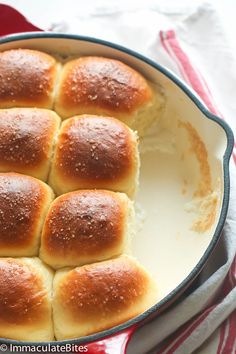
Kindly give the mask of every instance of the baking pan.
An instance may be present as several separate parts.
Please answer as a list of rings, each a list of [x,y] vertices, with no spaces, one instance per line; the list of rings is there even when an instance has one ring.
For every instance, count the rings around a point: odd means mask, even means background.
[[[56,342],[59,345],[69,344],[86,346],[90,353],[122,353],[131,334],[138,326],[142,326],[172,304],[190,285],[204,266],[218,241],[226,218],[229,200],[230,185],[229,174],[229,161],[233,146],[233,133],[225,122],[208,111],[196,94],[171,72],[155,62],[133,51],[115,44],[98,39],[74,35],[39,32],[34,32],[2,37],[0,41],[0,51],[16,48],[30,48],[64,56],[74,56],[95,55],[119,59],[142,73],[146,78],[160,87],[165,101],[160,118],[148,131],[144,138],[140,139],[141,170],[139,191],[136,200],[136,235],[133,240],[132,251],[134,255],[156,279],[159,291],[159,301],[144,313],[116,327],[78,339]],[[2,344],[42,345],[47,343],[26,343],[0,338]]]

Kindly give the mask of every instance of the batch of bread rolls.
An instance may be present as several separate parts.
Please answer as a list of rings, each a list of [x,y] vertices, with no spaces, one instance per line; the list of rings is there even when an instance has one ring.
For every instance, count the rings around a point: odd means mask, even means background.
[[[118,60],[92,56],[61,60],[49,54],[29,49],[14,49],[0,53],[0,337],[24,341],[42,341],[61,340],[81,337],[110,328],[128,320],[143,312],[157,301],[156,285],[153,279],[129,253],[130,240],[135,228],[133,200],[138,186],[139,170],[138,133],[141,137],[156,118],[162,101],[158,92],[142,75]]]

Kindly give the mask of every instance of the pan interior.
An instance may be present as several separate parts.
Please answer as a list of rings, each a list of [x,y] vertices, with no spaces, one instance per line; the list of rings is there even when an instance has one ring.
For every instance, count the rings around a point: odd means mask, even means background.
[[[189,97],[173,82],[162,73],[139,59],[117,49],[102,44],[64,38],[40,38],[11,42],[1,45],[1,51],[12,48],[30,48],[63,55],[100,55],[116,58],[125,62],[141,72],[152,82],[161,86],[165,97],[165,105],[160,118],[149,130],[146,136],[140,142],[141,163],[140,180],[140,185],[135,205],[137,215],[136,234],[132,242],[131,251],[150,272],[156,280],[159,290],[159,300],[163,299],[166,295],[177,287],[195,267],[207,249],[214,235],[222,206],[222,197],[224,192],[223,157],[227,143],[227,138],[225,132],[220,125],[206,117]]]
[[[135,255],[155,277],[159,288],[160,300],[164,297],[178,285],[188,275],[198,262],[206,250],[213,236],[217,224],[222,203],[223,181],[221,160],[219,154],[219,147],[216,143],[210,151],[211,135],[204,137],[193,122],[180,114],[171,105],[167,100],[167,106],[159,124],[151,128],[148,135],[140,143],[141,158],[141,166],[140,187],[136,204],[137,221],[136,225],[137,233],[132,245],[132,250]],[[218,139],[215,135],[214,139]]]

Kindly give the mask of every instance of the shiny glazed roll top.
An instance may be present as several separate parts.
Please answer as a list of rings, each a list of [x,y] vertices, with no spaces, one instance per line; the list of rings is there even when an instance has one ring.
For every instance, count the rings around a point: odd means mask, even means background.
[[[46,182],[48,176],[51,159],[56,138],[60,123],[60,119],[56,113],[50,110],[33,108],[13,108],[9,109],[0,109],[0,172],[9,172],[13,171],[33,176]]]
[[[107,259],[119,255],[123,252],[128,250],[130,240],[134,232],[134,211],[133,204],[125,194],[102,190],[82,190],[62,195],[55,200],[51,205],[43,228],[41,244],[40,258],[53,267],[58,268],[68,266],[75,266]]]
[[[11,256],[15,257],[22,256],[33,256],[38,254],[39,250],[40,235],[45,216],[52,200],[54,196],[51,188],[41,181],[29,176],[13,173],[0,173],[0,256]]]
[[[52,271],[47,267],[37,258],[0,258],[0,338],[6,338],[25,341],[49,341],[53,340],[54,336],[52,321],[51,300],[52,281],[53,275]]]
[[[123,123],[114,118],[98,116],[83,115],[70,118],[63,122],[60,131],[49,178],[49,183],[58,195],[60,194],[79,189],[91,189],[95,188],[112,190],[127,193],[130,197],[134,196],[138,182],[139,170],[139,158],[137,137],[135,133]]]
[[[64,118],[80,114],[85,114],[106,115],[116,117],[124,122],[135,130],[138,130],[140,136],[143,135],[146,129],[154,120],[159,118],[160,114],[160,110],[163,103],[163,97],[158,89],[148,82],[142,75],[132,68],[125,64],[117,60],[103,57],[90,56],[88,57],[82,57],[69,61],[64,66],[60,78],[55,103],[55,110]]]
[[[145,270],[132,258],[127,256],[121,256],[121,257],[110,260],[79,267],[71,270],[66,269],[57,271],[54,280],[54,294],[53,301],[54,327],[56,339],[61,340],[84,336],[104,330],[113,327],[138,315],[152,306],[157,300],[158,295],[155,283]]]
[[[58,70],[60,64],[51,56],[45,53],[39,51],[28,49],[13,49],[0,53],[0,108],[19,107],[29,107],[52,108],[53,106],[54,91],[56,87],[56,82]]]

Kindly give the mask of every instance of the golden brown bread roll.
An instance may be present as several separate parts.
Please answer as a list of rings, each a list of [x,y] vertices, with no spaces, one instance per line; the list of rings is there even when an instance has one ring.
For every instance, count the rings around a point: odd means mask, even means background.
[[[102,57],[90,56],[69,61],[64,66],[61,75],[56,96],[55,105],[55,110],[64,118],[80,114],[85,114],[106,115],[115,117],[121,120],[135,130],[138,130],[140,136],[143,135],[147,127],[156,119],[160,116],[160,110],[163,103],[163,97],[160,93],[157,88],[152,85],[139,73],[125,64],[117,60]]]
[[[13,49],[0,53],[0,108],[19,107],[31,107],[52,108],[53,104],[53,99],[57,76],[57,73],[60,66],[53,57],[45,53],[39,51],[27,49]]]
[[[110,260],[79,267],[71,270],[65,269],[57,271],[54,280],[53,288],[54,288],[53,304],[54,324],[55,335],[57,340],[62,340],[84,336],[113,327],[138,315],[152,306],[157,300],[157,292],[155,283],[145,270],[132,258],[127,256],[121,256],[121,257]]]
[[[13,171],[33,176],[42,180],[46,181],[49,171],[50,161],[52,154],[56,136],[60,125],[60,119],[56,113],[50,110],[33,108],[13,108],[0,110],[0,172],[9,172]]]
[[[11,256],[15,257],[22,256],[33,256],[38,254],[39,248],[40,235],[45,216],[53,197],[53,193],[50,187],[41,181],[29,176],[27,176],[15,173],[0,173],[0,256]]]
[[[90,189],[94,188],[107,189],[126,193],[133,198],[138,181],[139,165],[139,157],[137,143],[137,138],[134,132],[128,128],[125,124],[114,118],[98,116],[83,115],[71,118],[63,122],[60,131],[49,178],[49,183],[53,188],[57,194],[60,194],[79,189]]]
[[[134,231],[134,211],[133,204],[125,194],[102,190],[83,190],[65,194],[57,198],[51,205],[44,224],[41,241],[40,258],[48,264],[55,268],[80,265],[94,262],[114,257],[128,250],[128,245]]]
[[[53,340],[54,336],[51,314],[51,295],[53,274],[51,270],[47,267],[37,258],[20,258],[16,259],[10,258],[0,258],[0,337],[25,341],[48,341]]]

